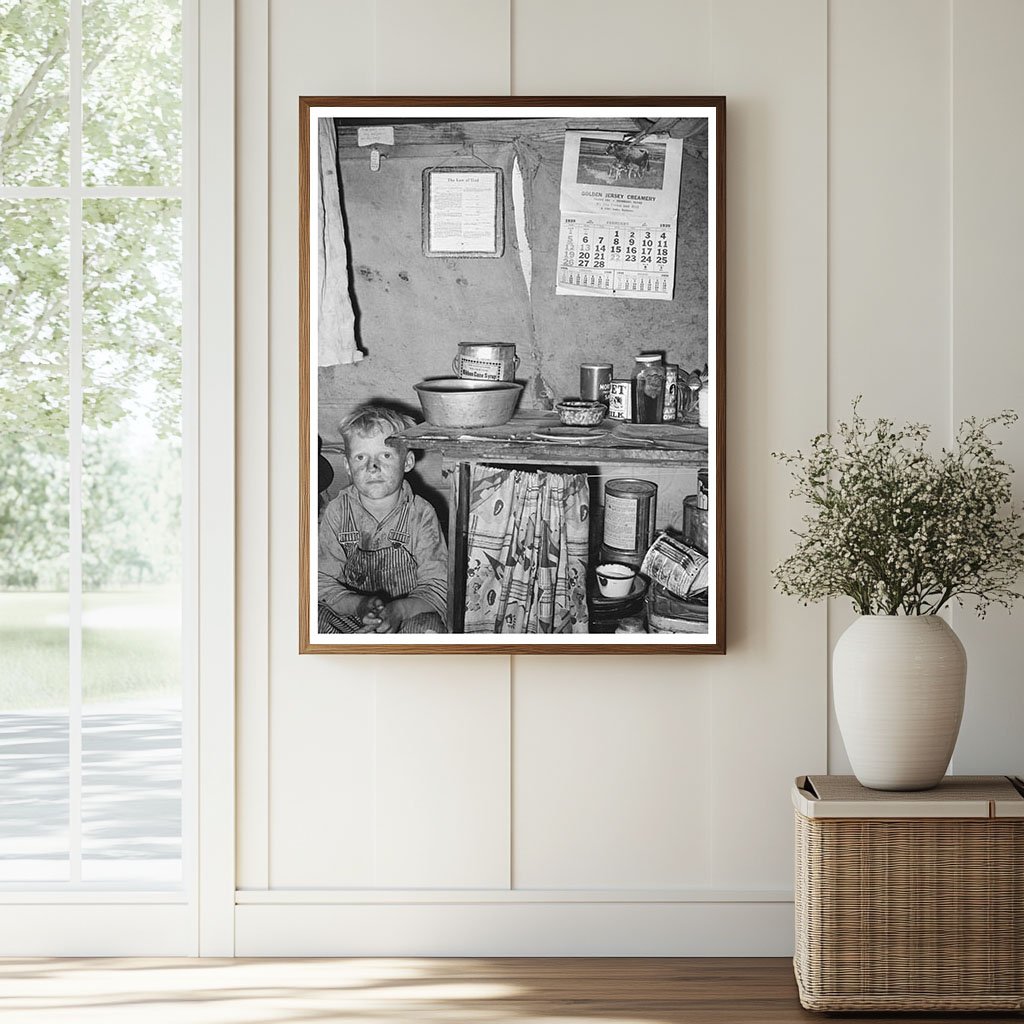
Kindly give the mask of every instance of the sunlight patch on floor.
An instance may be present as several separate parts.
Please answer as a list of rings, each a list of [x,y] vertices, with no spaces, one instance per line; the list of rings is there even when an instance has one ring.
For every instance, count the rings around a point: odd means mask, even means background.
[[[284,959],[264,960],[113,958],[93,959],[25,959],[0,959],[0,1020],[5,1024],[309,1024],[338,1021],[354,1024],[551,1024],[659,1024],[659,1016],[593,1014],[594,1003],[574,1012],[573,1002],[594,998],[581,992],[568,1000],[563,989],[557,997],[542,984],[510,983],[488,961],[425,959]]]

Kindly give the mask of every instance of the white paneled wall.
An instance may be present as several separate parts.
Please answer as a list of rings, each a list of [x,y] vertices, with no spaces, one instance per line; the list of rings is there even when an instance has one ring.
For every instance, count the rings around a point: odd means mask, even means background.
[[[1019,344],[1024,285],[1018,252],[1024,207],[1017,186],[1022,144],[1013,129],[1024,86],[1013,44],[1024,28],[1018,0],[775,0],[663,0],[646,4],[634,33],[612,0],[248,0],[239,3],[239,539],[239,953],[785,954],[791,944],[789,783],[796,774],[844,766],[841,744],[828,728],[827,656],[845,609],[805,608],[771,591],[770,567],[788,552],[800,512],[770,451],[796,448],[843,414],[852,395],[863,391],[867,413],[928,419],[944,434],[961,414],[1021,403],[1024,363]],[[728,330],[727,334],[728,654],[724,657],[298,657],[297,652],[297,102],[300,94],[504,94],[725,94],[728,105]],[[990,772],[1024,769],[1008,709],[1024,720],[1024,686],[1008,674],[1021,659],[1021,631],[996,614],[982,625],[956,620],[972,656],[971,702],[956,767]],[[1024,466],[1023,428],[1007,450]]]
[[[270,477],[269,470],[269,219],[269,16],[264,4],[239,4],[236,13],[236,152],[240,158],[236,166],[236,331],[242,342],[236,362],[236,421],[237,425],[236,492],[241,514],[236,517],[236,546],[241,557],[237,563],[236,612],[238,620],[236,719],[236,805],[241,810],[236,821],[236,877],[257,885],[266,885],[269,849],[267,828],[269,732],[268,714]]]
[[[390,4],[272,1],[269,5],[269,149],[270,289],[269,348],[270,518],[269,525],[270,653],[268,678],[243,682],[239,699],[245,716],[247,696],[268,703],[269,741],[261,762],[241,737],[242,756],[268,778],[267,799],[240,811],[244,840],[269,849],[265,862],[241,850],[239,885],[249,889],[508,886],[508,657],[300,657],[297,653],[298,564],[296,555],[298,454],[297,276],[297,113],[299,96],[392,93],[414,88],[407,76],[414,49],[422,54],[416,93],[454,90],[451,70],[461,46],[489,54],[483,87],[495,88],[494,62],[508,64],[507,18],[494,20],[494,3]],[[429,722],[463,723],[460,736],[428,729]],[[417,720],[407,717],[412,707],[431,709]],[[488,16],[463,17],[475,6],[486,8]],[[490,39],[501,23],[506,35]],[[421,17],[428,5],[436,17]]]
[[[714,4],[708,0],[649,0],[642,5],[642,18],[609,0],[512,0],[510,6],[512,30],[512,91],[519,95],[673,96],[711,94],[711,36]]]
[[[1016,251],[1024,226],[1024,192],[1019,187],[1024,141],[1010,127],[1024,98],[1024,70],[1015,50],[1024,35],[1024,7],[1015,1],[959,0],[938,5],[927,0],[832,0],[830,5],[829,402],[831,424],[848,415],[850,399],[861,393],[866,415],[927,421],[945,444],[963,417],[1014,408],[1024,413],[1024,352],[1018,342],[1024,323],[1024,263]],[[955,607],[950,618],[968,651],[969,673],[965,719],[951,770],[962,773],[1021,772],[1024,767],[1024,688],[1021,684],[1024,638],[1019,622],[996,610],[984,621]],[[1003,436],[1005,457],[1024,470],[1024,425]],[[832,602],[830,647],[854,617],[848,602]],[[850,770],[834,720],[830,729],[829,765],[832,771]]]
[[[509,658],[500,656],[465,658],[453,656],[434,659],[432,664],[415,666],[416,672],[382,671],[376,683],[374,819],[376,885],[388,888],[502,889],[510,884],[510,711]]]
[[[786,552],[798,517],[780,468],[772,462],[770,451],[794,447],[826,426],[825,365],[826,119],[825,7],[814,0],[782,0],[769,4],[736,0],[718,0],[713,4],[712,79],[707,88],[727,95],[728,237],[727,425],[728,655],[709,666],[713,708],[714,843],[712,869],[714,885],[726,889],[791,889],[792,857],[789,787],[795,775],[825,769],[826,663],[823,607],[808,609],[772,594],[769,572]]]
[[[524,889],[667,889],[711,885],[712,720],[708,682],[679,671],[678,659],[651,656],[642,658],[600,657],[578,662],[569,673],[563,657],[516,658],[514,668],[513,884]]]
[[[258,875],[245,872],[247,852],[242,850],[240,887],[323,885],[373,885],[373,726],[375,659],[359,661],[297,656],[298,588],[298,462],[297,257],[298,235],[298,97],[303,94],[367,93],[374,92],[375,5],[356,0],[338,3],[280,2],[269,3],[269,51],[256,59],[268,60],[269,180],[268,206],[252,215],[269,217],[269,389],[268,402],[270,450],[269,501],[269,624],[253,624],[253,641],[269,637],[269,674],[265,680],[244,680],[239,697],[243,716],[250,682],[257,700],[268,702],[269,739],[265,763],[258,768],[268,779],[268,800],[252,806],[252,833],[246,828],[249,807],[239,809],[245,841],[259,843],[270,851]],[[253,163],[264,155],[252,153]]]
[[[375,68],[374,95],[506,95],[509,91],[510,16],[508,0],[388,0],[384,3],[366,4],[376,10]]]
[[[861,394],[864,416],[919,420],[933,424],[938,436],[946,437],[949,428],[950,258],[949,6],[927,0],[831,0],[829,34],[829,294],[828,367],[830,426],[849,417],[852,399]],[[854,618],[850,601],[831,601],[829,650]],[[834,718],[830,728],[829,766],[834,773],[851,770]]]
[[[862,411],[868,416],[916,419],[933,424],[944,435],[948,429],[949,409],[947,367],[950,332],[949,21],[947,4],[924,0],[834,0],[830,5],[829,62],[829,190],[829,401],[832,418],[845,418],[854,396],[863,395]]]
[[[1024,103],[1024,67],[1018,50],[1024,37],[1024,4],[1011,0],[954,0],[952,11],[952,233],[952,341],[949,353],[950,394],[954,421],[1011,407],[1024,415],[1024,192],[1021,169],[1024,165],[1024,135],[1013,126]],[[1024,606],[1010,616],[998,609],[980,623],[973,615],[954,610],[954,625],[966,646],[969,662],[968,691],[961,739],[954,754],[954,768],[961,772],[1005,771],[1024,774]],[[1024,499],[1024,425],[1019,424],[1005,438],[1004,457],[1018,468],[1017,496]]]

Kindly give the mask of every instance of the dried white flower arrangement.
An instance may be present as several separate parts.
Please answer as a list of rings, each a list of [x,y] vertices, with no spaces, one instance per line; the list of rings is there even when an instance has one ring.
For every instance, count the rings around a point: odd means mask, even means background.
[[[885,418],[870,426],[858,413],[859,398],[853,402],[852,420],[814,438],[808,452],[772,454],[788,466],[797,484],[791,493],[811,504],[794,553],[775,568],[776,588],[807,603],[835,596],[850,596],[858,612],[867,615],[933,615],[950,601],[971,598],[981,618],[992,604],[1009,607],[1024,595],[1014,589],[1024,568],[1024,517],[1012,501],[1010,466],[995,454],[1000,443],[987,436],[991,426],[1008,427],[1019,418],[1012,410],[982,419],[968,418],[961,423],[952,449],[933,455],[925,449],[931,428],[914,422],[899,428]]]

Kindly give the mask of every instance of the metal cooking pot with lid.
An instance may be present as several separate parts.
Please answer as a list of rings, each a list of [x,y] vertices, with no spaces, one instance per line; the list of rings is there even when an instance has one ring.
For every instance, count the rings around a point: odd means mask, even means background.
[[[511,343],[488,343],[464,342],[458,344],[458,353],[452,361],[452,370],[458,377],[498,381],[513,381],[520,362],[515,352],[515,345]]]

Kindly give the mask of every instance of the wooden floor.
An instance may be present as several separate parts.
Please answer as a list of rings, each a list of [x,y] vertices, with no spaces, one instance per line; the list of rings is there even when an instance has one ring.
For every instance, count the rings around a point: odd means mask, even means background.
[[[0,1023],[5,1024],[318,1024],[336,1021],[357,1024],[457,1022],[464,1024],[715,1024],[825,1021],[835,1019],[800,1009],[789,959],[297,959],[251,960],[135,959],[0,959]],[[1024,1016],[1013,1014],[844,1015],[850,1022],[906,1021],[918,1024],[941,1021],[1023,1022]]]

